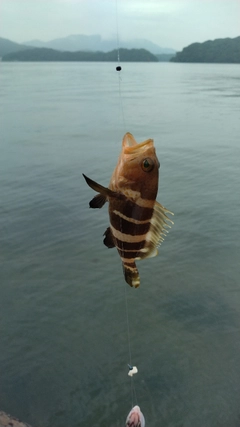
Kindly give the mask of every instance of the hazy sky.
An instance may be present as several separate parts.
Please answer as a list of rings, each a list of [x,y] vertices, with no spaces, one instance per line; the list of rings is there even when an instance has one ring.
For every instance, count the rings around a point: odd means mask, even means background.
[[[211,39],[229,37],[236,37],[240,35],[240,0],[0,0],[0,37],[4,37],[17,42],[22,42],[34,39],[39,39],[45,41],[73,34],[100,34],[104,39],[111,38],[116,38],[117,28],[119,33],[119,39],[146,38],[156,43],[162,47],[170,47],[180,50],[185,46],[194,42],[201,42]]]

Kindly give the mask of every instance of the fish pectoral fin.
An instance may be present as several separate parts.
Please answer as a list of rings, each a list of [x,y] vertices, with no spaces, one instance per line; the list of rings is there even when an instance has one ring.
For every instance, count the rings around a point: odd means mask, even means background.
[[[99,208],[99,209],[103,207],[103,206],[106,202],[107,200],[106,196],[102,195],[103,194],[99,194],[95,196],[89,203],[89,207],[92,208]]]
[[[87,177],[86,175],[82,174],[85,180],[89,186],[91,188],[97,192],[101,194],[107,196],[108,194],[108,190],[110,190],[106,188]]]
[[[85,175],[83,173],[83,176],[88,185],[95,191],[99,193],[106,198],[111,197],[120,198],[124,198],[125,196],[119,193],[113,191],[97,183],[89,178]]]
[[[105,237],[103,241],[104,245],[108,247],[108,248],[112,248],[116,246],[115,245],[113,239],[112,233],[110,227],[108,227],[105,232],[104,235]]]
[[[135,262],[128,263],[124,262],[123,263],[123,268],[125,280],[131,287],[135,287],[136,288],[140,286],[140,280],[139,273],[136,266]]]

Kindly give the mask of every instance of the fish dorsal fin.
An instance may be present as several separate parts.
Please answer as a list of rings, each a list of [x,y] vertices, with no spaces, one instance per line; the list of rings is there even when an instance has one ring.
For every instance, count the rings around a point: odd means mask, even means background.
[[[146,242],[143,249],[141,250],[141,254],[140,258],[147,258],[156,256],[158,253],[157,247],[159,247],[167,233],[168,233],[167,228],[171,228],[170,224],[174,224],[173,221],[166,215],[169,214],[174,215],[173,213],[156,201],[154,207],[153,215],[150,221],[150,226],[149,230],[146,235]]]
[[[108,227],[105,232],[104,235],[105,237],[103,241],[104,245],[108,247],[108,248],[112,248],[116,246],[115,245],[113,239],[112,233],[110,227]]]
[[[106,202],[107,200],[106,196],[102,195],[103,194],[99,194],[97,195],[89,202],[89,206],[92,208],[99,208],[99,209],[103,207],[103,206]]]

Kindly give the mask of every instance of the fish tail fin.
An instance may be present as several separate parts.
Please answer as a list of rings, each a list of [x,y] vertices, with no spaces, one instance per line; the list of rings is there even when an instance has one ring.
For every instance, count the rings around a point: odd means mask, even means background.
[[[140,279],[138,270],[136,266],[135,262],[131,262],[127,263],[128,262],[123,262],[123,268],[125,279],[126,282],[132,287],[136,288],[140,286]]]

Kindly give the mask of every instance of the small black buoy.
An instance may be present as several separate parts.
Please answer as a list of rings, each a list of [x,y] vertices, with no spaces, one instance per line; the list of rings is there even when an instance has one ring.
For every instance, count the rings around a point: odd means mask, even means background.
[[[121,71],[121,66],[117,66],[116,69],[116,71]]]

